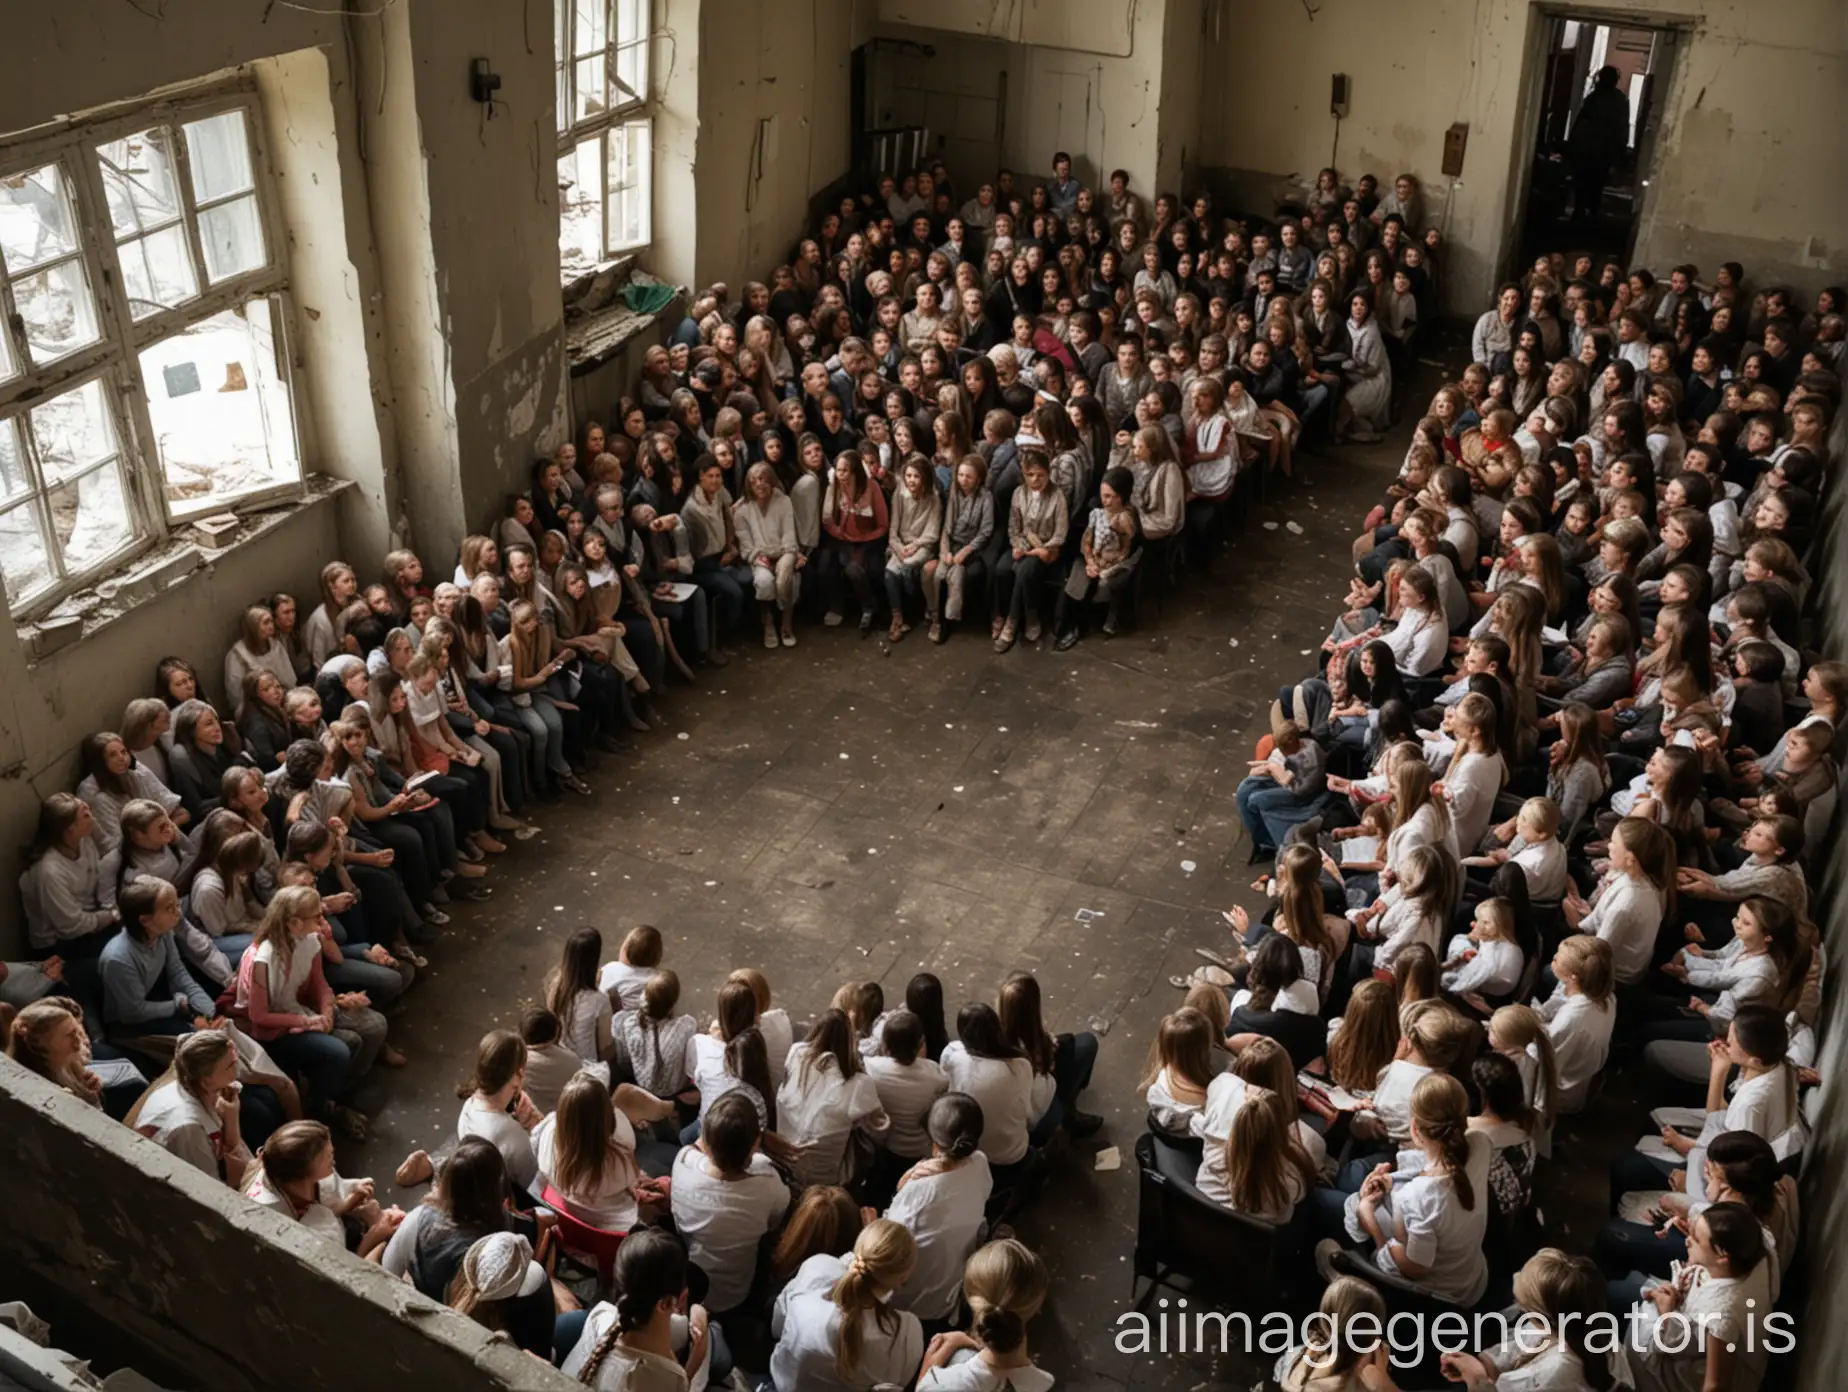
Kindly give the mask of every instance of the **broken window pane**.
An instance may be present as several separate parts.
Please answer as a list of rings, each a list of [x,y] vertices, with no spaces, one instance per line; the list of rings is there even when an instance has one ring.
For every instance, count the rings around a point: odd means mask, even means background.
[[[603,259],[602,192],[603,182],[601,140],[594,137],[580,143],[558,161],[560,200],[560,247],[562,270],[568,277],[593,267]]]
[[[18,437],[16,423],[11,420],[0,420],[0,503],[10,502],[24,495],[30,489],[30,478]]]
[[[253,188],[253,179],[244,113],[238,109],[185,125],[193,192],[198,203],[209,203]]]
[[[40,529],[36,504],[29,500],[0,515],[0,571],[9,605],[15,607],[44,588],[54,578]]]
[[[116,434],[101,380],[93,380],[30,410],[30,426],[43,479],[48,484],[71,478],[117,454]]]
[[[113,229],[118,238],[129,237],[176,222],[182,210],[171,144],[171,130],[165,126],[154,128],[97,146],[97,154]]]
[[[119,465],[112,461],[75,481],[48,491],[46,503],[67,574],[75,576],[96,568],[136,541],[140,531],[126,505]]]
[[[214,284],[263,266],[266,260],[262,228],[254,196],[248,196],[201,211],[199,218],[199,233],[209,281]]]
[[[609,234],[611,252],[644,245],[650,237],[649,198],[651,143],[651,127],[647,120],[629,122],[608,132],[609,151],[608,186],[610,203]]]
[[[53,164],[0,179],[0,255],[14,278],[28,270],[74,253],[78,246],[68,188],[61,167]]]
[[[223,311],[153,345],[140,355],[143,386],[161,467],[164,493],[174,513],[202,511],[262,489],[300,480],[301,470],[286,383],[279,372],[275,322],[270,300],[259,298],[237,311]]]
[[[17,311],[23,324],[27,346],[35,363],[43,365],[95,342],[100,337],[95,308],[82,262],[75,257],[16,280],[12,287]]]
[[[647,99],[648,63],[648,0],[615,0],[616,15],[615,36],[618,47],[614,56],[614,78],[618,85],[611,95],[612,104],[618,105]]]
[[[150,235],[124,243],[119,250],[125,286],[133,318],[138,321],[164,308],[172,308],[196,296],[198,289],[184,230],[176,225]]]

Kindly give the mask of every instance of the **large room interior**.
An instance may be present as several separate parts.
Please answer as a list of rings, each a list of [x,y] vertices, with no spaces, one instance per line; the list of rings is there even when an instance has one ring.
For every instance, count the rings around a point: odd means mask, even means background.
[[[780,1280],[764,1269],[697,1345],[692,1385],[1151,1388],[1304,1384],[1302,1321],[1337,1298],[1426,1318],[1518,1306],[1554,1320],[1537,1382],[1482,1337],[1345,1359],[1322,1388],[1610,1386],[1561,1309],[1653,1307],[1676,1319],[1758,1291],[1796,1336],[1751,1352],[1635,1353],[1644,1387],[1828,1387],[1844,1353],[1844,1105],[1837,803],[1848,636],[1839,532],[1848,30],[1826,0],[1552,3],[1539,0],[550,0],[340,0],[61,0],[0,15],[0,839],[21,848],[21,891],[0,896],[1,1386],[684,1387],[635,1359],[669,1316],[612,1314],[584,1212],[542,1241],[560,1320],[536,1349],[493,1309],[429,1298],[389,1239],[432,1205],[480,1101],[498,1127],[563,1135],[532,1101],[544,1046],[497,1092],[483,1038],[548,1005],[582,928],[601,932],[601,1121],[638,1180],[622,1271],[707,1290],[689,1205],[722,1114],[765,1136],[752,1173],[794,1201],[823,1155],[848,1191]],[[939,1150],[993,1178],[948,1260],[950,1305],[917,1312],[880,1287],[863,1324],[904,1377],[800,1362],[845,1287],[929,1247],[896,1179],[937,1140],[938,1109],[907,1154],[864,1114],[800,1141],[811,1078],[890,1052],[880,1034],[921,972],[936,977],[947,1033],[917,1065],[937,1077],[1036,1079],[1019,1149]],[[365,869],[337,926],[410,936],[270,976],[285,860],[331,897],[324,843]],[[260,1101],[286,1133],[320,1117],[355,1200],[281,1189],[278,1151],[244,1153]],[[652,1093],[625,1038],[657,962],[676,974],[690,1072]],[[769,1084],[715,1013],[738,968],[763,972],[806,1054],[769,1058]],[[161,1070],[230,1017],[270,1051],[239,1054],[242,1120]],[[1342,1001],[1386,1030],[1378,1097],[1330,1082]],[[975,1042],[1023,972],[1043,996],[1047,1055]],[[245,727],[267,652],[334,726]],[[1493,1207],[1407,1225],[1406,1184],[1450,1194],[1494,1146]],[[143,798],[263,860],[123,840]],[[1471,972],[1484,900],[1506,914],[1507,981]],[[431,624],[485,672],[422,692]],[[1221,1196],[1280,1155],[1283,1220]],[[1297,944],[1287,866],[1321,886],[1324,926]],[[564,1182],[503,1177],[515,1232]],[[1567,764],[1594,763],[1597,794],[1560,826]],[[957,561],[949,521],[979,497],[992,528]],[[607,976],[639,924],[660,929],[658,959]],[[486,1237],[449,1255],[458,1282],[514,1248]],[[181,1105],[204,1160],[146,1116]],[[407,757],[440,796],[391,804]],[[289,645],[252,620],[293,596]],[[1068,526],[1041,564],[1039,498]],[[1227,1314],[1291,1331],[1221,1341]],[[734,514],[697,491],[715,454]],[[1012,182],[1012,252],[987,260]],[[1652,894],[1640,941],[1614,906]],[[1280,1099],[1252,1057],[1297,1071]],[[422,744],[426,700],[455,755]],[[151,886],[170,857],[180,915]],[[75,1041],[48,1066],[47,1020]],[[1490,1113],[1507,1074],[1519,1117]]]

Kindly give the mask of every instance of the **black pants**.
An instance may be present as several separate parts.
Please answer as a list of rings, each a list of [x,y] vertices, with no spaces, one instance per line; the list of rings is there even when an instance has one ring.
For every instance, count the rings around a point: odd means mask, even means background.
[[[1029,608],[1036,617],[1039,612],[1038,587],[1048,574],[1049,564],[1030,554],[1015,559],[1010,548],[1002,553],[995,566],[992,585],[992,602],[994,615],[1018,627],[1025,623]]]
[[[820,550],[820,582],[827,613],[839,615],[844,612],[845,590],[850,585],[864,618],[870,620],[875,613],[876,597],[871,574],[880,566],[884,551],[883,544],[846,542],[832,537],[824,537]]]

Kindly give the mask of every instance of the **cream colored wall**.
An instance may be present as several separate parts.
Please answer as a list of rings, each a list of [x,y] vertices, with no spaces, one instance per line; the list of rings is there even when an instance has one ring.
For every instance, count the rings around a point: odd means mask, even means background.
[[[1312,20],[1299,0],[1210,0],[1202,121],[1203,163],[1259,176],[1240,183],[1254,197],[1275,192],[1286,179],[1311,181],[1334,150],[1335,124],[1328,111],[1329,75],[1344,71],[1354,80],[1350,116],[1341,122],[1336,163],[1345,179],[1370,170],[1383,180],[1410,171],[1426,185],[1428,207],[1451,243],[1445,270],[1452,310],[1468,311],[1484,302],[1498,275],[1498,257],[1516,213],[1510,170],[1529,139],[1521,98],[1523,64],[1540,10],[1533,0],[1426,0],[1414,7],[1383,6],[1364,0],[1320,0]],[[1670,0],[1635,0],[1610,15],[1676,20],[1698,11],[1666,98],[1659,181],[1639,232],[1637,259],[1661,267],[1690,257],[1704,266],[1741,258],[1757,281],[1779,278],[1817,285],[1839,278],[1848,260],[1839,180],[1822,173],[1841,168],[1845,92],[1844,19],[1839,0],[1788,0],[1774,6],[1731,0],[1676,5]],[[1443,134],[1457,120],[1470,124],[1466,168],[1453,184],[1440,176]],[[1595,17],[1599,7],[1583,6],[1572,12]]]
[[[806,222],[810,196],[848,173],[852,51],[858,25],[854,0],[780,0],[772,5],[740,0],[702,0],[699,6],[696,195],[694,278],[701,284],[723,279],[736,293],[745,280],[759,278],[787,257]]]
[[[943,134],[942,108],[965,94],[993,101],[997,71],[1008,74],[999,163],[1015,171],[1017,189],[1050,177],[1053,154],[1062,148],[1072,155],[1078,178],[1099,187],[1118,166],[1131,171],[1133,187],[1153,192],[1158,172],[1170,166],[1177,174],[1181,147],[1192,144],[1197,86],[1180,72],[1164,86],[1165,19],[1170,7],[1198,16],[1200,0],[1138,0],[1132,5],[1086,0],[1065,7],[1025,2],[1001,9],[991,24],[988,5],[926,4],[919,0],[880,0],[876,35],[932,46],[937,54],[924,60],[883,52],[874,59],[877,65],[926,65],[931,71],[892,104],[901,124],[926,124]],[[991,176],[993,171],[951,167],[964,184]],[[1163,100],[1171,87],[1172,106]]]

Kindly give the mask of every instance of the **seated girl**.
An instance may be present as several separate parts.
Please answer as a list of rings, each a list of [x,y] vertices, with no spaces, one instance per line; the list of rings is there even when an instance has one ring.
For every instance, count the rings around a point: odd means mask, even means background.
[[[1624,1383],[1617,1374],[1628,1367],[1622,1355],[1594,1343],[1590,1336],[1607,1318],[1603,1283],[1591,1260],[1547,1246],[1533,1255],[1514,1276],[1513,1295],[1522,1313],[1513,1335],[1494,1347],[1479,1349],[1476,1353],[1446,1352],[1441,1358],[1443,1376],[1470,1389],[1493,1387],[1577,1387],[1605,1392]]]
[[[1298,1204],[1320,1178],[1296,1136],[1293,1119],[1279,1094],[1261,1087],[1251,1087],[1233,1120],[1221,1166],[1202,1165],[1197,1182],[1202,1194],[1211,1201],[1258,1220],[1281,1226],[1290,1220]]]
[[[779,1134],[800,1150],[793,1167],[799,1183],[836,1183],[851,1176],[851,1139],[856,1129],[877,1140],[890,1126],[875,1083],[866,1072],[846,1014],[830,1008],[817,1019],[806,1040],[791,1049],[788,1076],[776,1095]]]
[[[687,1304],[689,1265],[685,1244],[672,1233],[647,1228],[623,1243],[615,1259],[615,1300],[596,1304],[584,1319],[580,1337],[560,1363],[563,1375],[602,1392],[640,1392],[644,1389],[686,1389],[691,1378],[699,1378],[702,1385],[717,1385],[721,1365],[729,1368],[718,1326],[711,1322],[703,1304]]]
[[[180,899],[172,886],[161,880],[139,879],[124,887],[117,897],[124,928],[105,947],[98,961],[104,991],[103,1018],[111,1041],[132,1048],[147,1037],[184,1035],[196,1028],[209,1028],[217,1013],[213,997],[196,982],[183,963],[173,935],[181,920]]]
[[[1615,1022],[1613,958],[1609,942],[1579,933],[1566,938],[1556,951],[1551,966],[1558,985],[1544,1002],[1536,999],[1532,1005],[1546,1025],[1552,1045],[1558,1081],[1553,1110],[1559,1114],[1572,1114],[1584,1109],[1592,1084],[1606,1063]]]
[[[95,820],[88,805],[72,793],[54,793],[41,804],[36,835],[26,854],[27,867],[19,880],[30,946],[38,956],[58,955],[67,962],[93,963],[119,923],[112,886],[106,883],[102,871],[102,851],[94,834]],[[88,980],[94,980],[93,968],[88,970]]]
[[[346,1180],[336,1172],[332,1138],[326,1126],[317,1121],[293,1121],[278,1129],[266,1142],[254,1167],[245,1174],[242,1191],[247,1199],[299,1223],[319,1237],[354,1252],[362,1258],[377,1261],[406,1218],[398,1208],[384,1209],[378,1204],[371,1179]]]
[[[175,1048],[169,1076],[156,1084],[138,1106],[132,1123],[137,1132],[215,1180],[239,1189],[252,1158],[241,1137],[237,1081],[238,1059],[234,1041],[221,1030],[204,1029],[180,1038]]]
[[[457,1137],[460,1142],[476,1136],[487,1141],[500,1152],[507,1180],[517,1195],[533,1196],[537,1188],[538,1164],[530,1135],[543,1119],[524,1092],[526,1046],[518,1034],[505,1030],[494,1030],[481,1039],[472,1075],[457,1092],[463,1103],[457,1118]]]
[[[1445,1075],[1420,1080],[1411,1097],[1411,1146],[1393,1162],[1377,1164],[1347,1205],[1347,1233],[1356,1243],[1372,1243],[1374,1263],[1387,1274],[1402,1277],[1422,1291],[1462,1306],[1474,1306],[1486,1290],[1489,1273],[1482,1249],[1491,1201],[1487,1189],[1492,1147],[1487,1135],[1469,1130],[1467,1093],[1460,1082]]]
[[[561,1021],[561,1042],[587,1064],[610,1061],[614,1054],[611,1023],[613,1013],[609,996],[596,986],[602,954],[602,936],[595,928],[583,928],[572,933],[566,942],[560,963],[548,973],[542,988],[545,1005]]]
[[[438,1173],[431,1193],[401,1221],[379,1259],[385,1271],[414,1285],[419,1292],[436,1300],[443,1300],[473,1242],[493,1233],[512,1231],[533,1239],[538,1231],[531,1219],[509,1211],[508,1178],[500,1150],[484,1138],[462,1138]]]
[[[1021,1050],[1006,1043],[995,1008],[981,1002],[971,1002],[957,1016],[957,1038],[945,1047],[940,1060],[951,1091],[971,1095],[980,1106],[984,1120],[981,1149],[995,1172],[997,1185],[1004,1187],[1023,1169],[1030,1147],[1029,1130],[1034,1084],[1034,1067]]]
[[[989,1164],[979,1149],[983,1120],[979,1106],[965,1094],[947,1093],[932,1103],[926,1123],[931,1153],[904,1173],[884,1217],[908,1228],[917,1246],[917,1260],[908,1279],[891,1299],[895,1308],[912,1312],[924,1321],[952,1319],[958,1304],[957,1282],[965,1261],[986,1230],[985,1213],[994,1186]]]
[[[770,1361],[771,1381],[778,1388],[850,1389],[885,1383],[909,1383],[923,1356],[924,1342],[918,1316],[892,1307],[889,1300],[908,1280],[917,1262],[916,1244],[908,1230],[898,1223],[879,1218],[863,1229],[850,1258],[819,1255],[806,1262],[777,1300],[771,1318],[771,1333],[776,1342]]]
[[[535,1184],[555,1192],[573,1218],[605,1231],[627,1233],[647,1217],[665,1212],[666,1190],[660,1182],[643,1176],[636,1157],[636,1134],[632,1118],[613,1102],[610,1088],[595,1076],[580,1074],[563,1087],[556,1111],[540,1122],[531,1132],[531,1144],[537,1166]],[[670,1115],[671,1105],[662,1103],[655,1115]]]
[[[77,788],[77,796],[89,804],[96,821],[95,836],[102,851],[112,850],[121,838],[119,824],[123,807],[131,800],[144,799],[157,802],[176,818],[176,824],[183,825],[190,819],[180,797],[169,789],[150,771],[136,762],[122,738],[110,731],[87,736],[79,748],[79,762],[85,775]]]
[[[909,1010],[901,1009],[884,1016],[877,1043],[878,1052],[864,1055],[867,1072],[873,1078],[880,1102],[891,1123],[882,1146],[893,1175],[904,1166],[928,1157],[933,1149],[926,1123],[935,1101],[947,1091],[948,1083],[940,1064],[925,1056],[923,1023]]]
[[[649,975],[638,1006],[619,1010],[610,1024],[614,1043],[636,1084],[656,1097],[672,1099],[687,1087],[689,1079],[684,1066],[689,1043],[699,1027],[693,1015],[676,1012],[681,990],[678,975],[668,969],[657,969]]]
[[[1163,1018],[1151,1046],[1147,1073],[1141,1085],[1148,1105],[1150,1127],[1175,1138],[1190,1136],[1193,1119],[1204,1110],[1209,1087],[1222,1066],[1214,1055],[1214,1033],[1211,1021],[1197,1010],[1184,1007]]]
[[[1050,1392],[1055,1380],[1032,1363],[1026,1340],[1027,1325],[1043,1305],[1051,1282],[1044,1262],[1016,1239],[1006,1238],[988,1243],[970,1256],[961,1273],[963,1294],[971,1310],[970,1332],[949,1331],[932,1337],[918,1375],[918,1392],[986,1392],[990,1389],[1010,1388],[1017,1392]]]
[[[1757,1311],[1771,1308],[1769,1268],[1761,1224],[1742,1204],[1724,1203],[1711,1206],[1690,1223],[1687,1266],[1676,1281],[1647,1284],[1637,1308],[1644,1318],[1631,1325],[1642,1351],[1631,1367],[1640,1384],[1653,1389],[1699,1386],[1755,1389],[1761,1384],[1768,1353],[1765,1341],[1748,1337],[1747,1331]]]
[[[1490,1013],[1489,998],[1505,998],[1517,988],[1524,966],[1524,957],[1515,936],[1516,930],[1512,908],[1506,899],[1490,898],[1478,904],[1469,932],[1450,939],[1440,983],[1446,993],[1463,999],[1482,1016]]]

